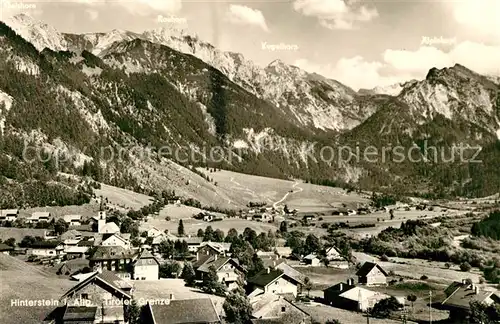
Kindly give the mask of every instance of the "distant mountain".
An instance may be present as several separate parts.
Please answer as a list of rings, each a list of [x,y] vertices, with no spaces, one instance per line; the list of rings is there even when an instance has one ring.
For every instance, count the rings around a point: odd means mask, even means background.
[[[425,80],[414,80],[392,87],[356,92],[341,83],[276,60],[265,67],[259,67],[240,54],[221,51],[184,30],[159,29],[138,34],[122,30],[80,35],[62,33],[21,14],[0,25],[0,68],[5,72],[0,75],[0,123],[3,134],[0,143],[0,165],[10,165],[0,171],[0,183],[23,183],[34,178],[55,182],[54,169],[90,176],[99,181],[136,190],[174,187],[195,198],[196,190],[187,191],[177,167],[193,165],[219,167],[241,172],[283,178],[299,178],[332,184],[358,186],[370,189],[427,195],[484,195],[498,192],[500,181],[498,166],[500,159],[500,107],[499,84],[460,65],[444,69],[431,69]],[[336,156],[329,159],[324,155],[343,147],[360,148],[375,147],[379,149],[400,146],[407,151],[424,152],[424,143],[432,144],[447,153],[456,145],[465,144],[482,147],[481,164],[437,162],[386,161],[370,162],[365,159],[342,161]],[[64,163],[25,164],[22,155],[25,140],[38,148],[64,156]],[[122,158],[109,159],[102,155],[102,147],[115,153],[130,152]]]

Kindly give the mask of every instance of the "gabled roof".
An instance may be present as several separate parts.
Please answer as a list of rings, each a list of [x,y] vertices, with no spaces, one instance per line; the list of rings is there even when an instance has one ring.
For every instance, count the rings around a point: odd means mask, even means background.
[[[281,312],[281,306],[286,305],[298,310],[308,316],[310,315],[304,311],[296,306],[288,299],[284,296],[270,293],[265,293],[249,299],[253,309],[252,316],[256,318],[266,318],[275,317],[275,311],[278,306]],[[276,317],[274,320],[278,320]]]
[[[156,257],[151,254],[152,253],[147,250],[143,250],[138,257],[133,263],[134,265],[141,261],[142,260],[152,259],[153,260],[159,265],[160,263],[156,258]]]
[[[248,282],[260,287],[264,287],[268,285],[278,279],[284,276],[290,281],[294,283],[296,283],[295,279],[290,277],[283,272],[282,270],[278,269],[273,269],[267,268],[269,269],[264,269],[257,274],[255,276],[248,279]]]
[[[61,300],[71,296],[75,293],[79,291],[91,283],[95,283],[97,282],[103,285],[104,289],[105,288],[113,294],[122,297],[120,298],[131,299],[130,295],[122,289],[128,289],[132,287],[110,271],[104,270],[103,269],[102,273],[96,272],[94,273],[86,279],[80,282],[73,287],[69,290],[63,295],[62,294]]]
[[[64,215],[63,218],[65,222],[77,221],[81,221],[81,217],[83,216],[79,215]]]
[[[60,239],[63,241],[69,239],[74,239],[80,237],[82,237],[82,233],[74,229],[71,229],[67,231],[60,235]]]
[[[357,276],[359,276],[363,277],[369,274],[375,267],[379,269],[385,276],[388,276],[388,274],[381,266],[376,263],[370,262],[365,262],[362,266],[356,273]]]
[[[100,233],[112,234],[121,232],[120,231],[120,229],[116,223],[112,222],[108,222],[102,227]]]
[[[33,212],[31,216],[27,219],[34,219],[45,218],[49,218],[51,215],[51,213],[49,212]]]
[[[479,302],[483,302],[489,298],[493,296],[498,300],[500,299],[493,291],[488,291],[479,289],[475,290],[476,286],[472,284],[466,283],[454,282],[444,291],[450,294],[442,301],[442,305],[450,307],[465,309],[469,309],[470,305],[470,302],[476,301]]]
[[[306,276],[299,271],[291,267],[291,266],[284,262],[277,264],[276,268],[284,272],[284,274],[301,284],[305,284],[304,283]]]
[[[231,247],[231,243],[221,242],[216,242],[206,241],[208,242],[203,242],[201,243],[201,247],[208,246],[217,251],[220,253],[223,253],[224,251],[229,252],[229,251]]]
[[[379,300],[389,298],[391,297],[389,295],[363,288],[364,287],[353,286],[355,287],[350,288],[339,294],[340,297],[354,301],[359,302],[357,301],[364,300]]]
[[[102,244],[108,240],[109,240],[113,237],[115,237],[124,243],[127,244],[129,243],[129,239],[128,241],[122,234],[118,232],[119,233],[115,233],[109,237],[103,240],[102,240],[101,244]]]
[[[210,323],[220,322],[220,319],[212,301],[208,298],[202,299],[171,300],[168,305],[155,304],[153,305],[148,304],[146,307],[146,311],[152,313],[153,323],[160,324],[164,323],[175,324]]]
[[[227,263],[230,262],[241,271],[243,271],[243,269],[236,260],[229,257],[220,257],[210,256],[203,264],[199,266],[197,270],[203,272],[209,272],[209,268],[213,266],[216,270],[217,271],[223,266]]]
[[[17,209],[2,209],[4,210],[0,210],[0,215],[3,216],[12,216],[16,215],[16,217],[19,213],[19,210]]]
[[[320,259],[316,256],[318,255],[312,254],[310,254],[306,256],[303,258],[307,260]]]

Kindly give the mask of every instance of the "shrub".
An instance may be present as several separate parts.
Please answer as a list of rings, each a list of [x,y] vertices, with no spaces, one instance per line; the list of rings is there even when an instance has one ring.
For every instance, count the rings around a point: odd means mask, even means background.
[[[460,270],[464,272],[467,272],[471,270],[472,268],[472,266],[467,262],[463,262],[465,263],[460,264]]]
[[[428,278],[428,276],[424,275],[422,275],[420,279],[421,280],[427,280]]]

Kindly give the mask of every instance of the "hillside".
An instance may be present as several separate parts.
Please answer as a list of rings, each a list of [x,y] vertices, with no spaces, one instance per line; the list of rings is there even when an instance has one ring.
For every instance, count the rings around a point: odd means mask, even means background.
[[[196,198],[206,205],[229,207],[232,193],[223,190],[191,166],[224,169],[236,172],[283,179],[302,179],[317,183],[327,180],[336,185],[419,195],[427,197],[468,196],[484,196],[497,193],[500,187],[499,163],[500,87],[494,79],[482,76],[460,65],[440,70],[431,68],[425,80],[402,83],[400,91],[376,91],[360,94],[336,81],[275,61],[263,68],[259,68],[239,54],[222,52],[188,33],[170,30],[157,30],[138,34],[124,31],[79,35],[64,34],[47,25],[22,15],[0,24],[0,78],[0,116],[2,131],[0,138],[0,207],[52,205],[81,205],[89,202],[94,185],[90,180],[83,183],[59,176],[58,171],[82,176],[87,179],[146,194],[163,189],[175,190],[179,195]],[[480,163],[463,162],[462,152],[455,149],[462,145],[478,147]],[[378,160],[373,162],[362,153],[374,146]],[[426,156],[426,146],[436,146],[438,154]],[[394,146],[409,154],[399,162]],[[345,158],[346,149],[358,156]],[[467,151],[464,157],[471,158],[475,151]],[[388,148],[390,152],[385,159],[383,151]]]

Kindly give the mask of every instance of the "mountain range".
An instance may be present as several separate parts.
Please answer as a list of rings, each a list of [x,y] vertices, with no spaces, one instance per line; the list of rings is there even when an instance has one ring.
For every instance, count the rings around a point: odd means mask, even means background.
[[[319,183],[327,183],[410,194],[443,196],[450,195],[475,196],[498,192],[500,185],[500,87],[498,77],[480,75],[461,65],[441,69],[431,68],[424,80],[413,80],[392,86],[356,91],[339,82],[277,60],[262,68],[238,53],[224,52],[185,30],[162,28],[141,33],[117,30],[106,33],[74,34],[63,33],[26,15],[18,15],[0,23],[0,109],[1,151],[7,161],[18,160],[20,169],[26,163],[20,154],[20,142],[28,142],[46,152],[56,152],[66,158],[56,166],[63,172],[92,175],[102,181],[125,187],[150,188],[167,187],[176,181],[176,170],[183,165],[214,166],[241,172],[283,178],[300,178]],[[474,147],[480,147],[479,163],[464,163],[455,159],[449,162],[428,158],[423,161],[381,161],[325,159],[325,152],[333,152],[340,147],[381,149],[398,146],[422,156],[428,144],[434,146],[440,151],[458,156],[454,149],[458,144],[470,146],[469,159]],[[107,159],[101,155],[104,147],[119,152],[130,146],[141,149],[120,159]],[[218,159],[197,159],[192,156],[208,156],[207,150],[226,152]],[[8,181],[21,182],[30,177],[3,173]],[[144,159],[144,152],[148,152],[150,158]],[[196,196],[189,189],[187,195]]]

